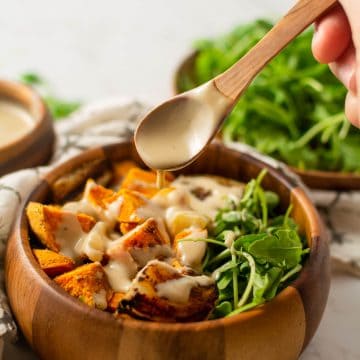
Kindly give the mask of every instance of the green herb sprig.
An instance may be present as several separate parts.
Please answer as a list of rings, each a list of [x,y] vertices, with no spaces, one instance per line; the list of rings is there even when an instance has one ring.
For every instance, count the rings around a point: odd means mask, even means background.
[[[203,272],[215,278],[219,295],[217,305],[211,317],[215,318],[234,315],[253,308],[270,300],[290,282],[302,268],[302,264],[309,249],[304,249],[304,243],[299,235],[297,226],[290,216],[292,209],[291,205],[284,215],[278,215],[279,198],[277,194],[263,189],[261,183],[267,171],[263,170],[256,179],[251,180],[246,186],[242,197],[239,203],[230,202],[228,206],[218,212],[213,229],[210,232],[210,238],[193,240],[187,239],[182,241],[204,241],[208,243],[207,253],[203,262]]]

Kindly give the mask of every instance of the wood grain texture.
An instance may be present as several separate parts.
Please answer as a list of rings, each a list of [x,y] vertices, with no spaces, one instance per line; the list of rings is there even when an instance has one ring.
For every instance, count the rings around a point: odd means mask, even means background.
[[[337,0],[299,0],[289,12],[245,55],[230,68],[222,74],[218,75],[214,80],[215,85],[221,93],[230,99],[235,103],[258,73],[287,45],[298,35],[326,11],[330,9],[333,5],[337,3]]]
[[[311,251],[308,259],[300,275],[292,285],[299,290],[305,309],[306,323],[306,331],[304,347],[307,345],[313,336],[319,324],[323,314],[324,308],[316,306],[317,304],[326,302],[328,296],[330,283],[330,267],[329,258],[330,258],[327,234],[323,224],[316,211],[303,189],[297,188],[292,190],[291,200],[294,205],[294,209],[293,214],[294,218],[307,235],[308,243]]]
[[[0,152],[0,176],[13,171],[46,163],[52,155],[55,136],[52,119],[44,103],[34,90],[22,84],[8,81],[0,80],[0,98],[5,98],[16,102],[23,106],[30,114],[34,120],[35,125],[33,129],[20,138],[5,146],[1,147]]]
[[[80,358],[89,359],[156,360],[179,359],[230,360],[238,358],[245,359],[296,359],[316,328],[326,303],[327,288],[330,280],[319,267],[327,269],[328,263],[327,245],[322,228],[318,225],[318,218],[306,219],[313,214],[305,194],[297,189],[292,181],[270,168],[263,185],[280,193],[284,207],[293,199],[297,216],[303,220],[303,228],[309,227],[308,234],[318,234],[318,238],[312,242],[310,261],[306,265],[306,273],[301,273],[299,281],[284,290],[272,301],[256,309],[230,318],[183,324],[152,323],[133,319],[116,320],[109,314],[86,306],[63,291],[40,269],[31,252],[28,229],[23,206],[13,230],[7,250],[6,263],[6,283],[12,309],[27,339],[42,359],[64,360]],[[266,165],[248,156],[226,148],[223,144],[215,143],[193,164],[185,169],[185,173],[206,173],[227,176],[244,182],[258,174]],[[91,164],[95,160],[101,160],[97,165],[111,168],[112,161],[130,159],[139,160],[132,143],[123,143],[89,151],[71,160],[49,174],[28,200],[47,202],[53,200],[54,193],[52,189],[56,182],[67,177],[86,163]],[[307,282],[313,287],[318,287],[320,291],[310,292]],[[85,180],[86,172],[80,172]]]

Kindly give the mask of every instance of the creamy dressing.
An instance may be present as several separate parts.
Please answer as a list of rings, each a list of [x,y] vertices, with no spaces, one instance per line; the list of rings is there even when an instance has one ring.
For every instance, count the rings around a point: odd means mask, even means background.
[[[106,291],[103,289],[102,289],[98,292],[93,294],[93,299],[95,306],[95,307],[100,309],[105,310],[107,307]]]
[[[172,302],[186,304],[189,300],[192,288],[202,286],[203,287],[210,286],[214,283],[213,279],[209,277],[204,275],[198,276],[188,276],[184,275],[177,279],[173,279],[156,285],[157,295],[165,298]]]
[[[241,197],[243,192],[244,184],[229,180],[223,185],[217,177],[205,176],[179,176],[171,185],[177,189],[181,189],[189,194],[189,206],[196,211],[211,218],[214,218],[218,210],[224,207],[229,199],[237,202]],[[197,189],[201,189],[204,196],[203,200],[195,195]]]
[[[224,241],[225,245],[229,248],[231,248],[236,238],[236,235],[234,231],[228,230],[227,232],[226,230],[224,237]]]
[[[0,147],[5,146],[15,141],[23,136],[28,132],[35,126],[35,122],[31,115],[20,105],[14,102],[6,100],[0,99]]]
[[[78,255],[76,251],[76,244],[84,238],[86,234],[83,231],[77,217],[76,213],[67,212],[63,212],[61,221],[55,232],[55,237],[56,241],[60,246],[60,252],[64,255],[74,259]]]
[[[143,160],[150,168],[160,170],[169,170],[178,169],[185,166],[190,160],[194,159],[215,134],[219,125],[219,121],[223,119],[230,107],[232,102],[228,98],[218,91],[213,82],[211,81],[191,91],[191,96],[187,96],[186,93],[161,105],[150,113],[140,124],[135,134],[135,143],[139,154]]]
[[[113,290],[117,292],[124,292],[128,291],[136,274],[138,269],[137,265],[132,258],[129,253],[124,252],[122,258],[123,259],[110,260],[108,264],[104,266],[104,270],[106,274],[110,284]]]
[[[133,258],[140,267],[144,267],[148,262],[154,259],[161,258],[167,258],[172,256],[172,250],[170,246],[168,245],[156,245],[154,246],[142,248],[133,248],[129,250],[129,252]]]
[[[158,170],[156,172],[156,185],[158,189],[161,189],[166,186],[165,185],[166,180],[165,179],[165,171],[159,170]]]
[[[186,303],[189,299],[192,288],[200,286],[210,286],[215,282],[212,278],[205,276],[186,276],[165,262],[176,256],[180,261],[182,265],[187,266],[197,271],[201,271],[201,262],[206,252],[207,244],[202,241],[177,241],[173,249],[169,234],[173,237],[181,231],[188,231],[184,239],[198,239],[207,238],[207,226],[218,209],[224,206],[227,198],[237,198],[241,196],[243,189],[243,185],[235,182],[224,182],[224,179],[210,178],[203,176],[182,176],[172,183],[171,188],[161,191],[150,199],[144,198],[144,205],[135,210],[136,217],[146,220],[151,218],[155,219],[163,244],[135,247],[128,247],[126,240],[138,231],[138,227],[121,236],[114,232],[117,217],[123,203],[121,195],[104,209],[88,200],[87,196],[91,188],[96,183],[88,182],[83,198],[79,201],[68,203],[63,207],[64,211],[62,220],[56,231],[55,237],[61,248],[61,253],[75,259],[80,255],[86,255],[91,261],[101,261],[105,254],[109,259],[108,263],[103,267],[113,291],[125,293],[129,291],[148,291],[146,287],[142,290],[139,275],[150,263],[168,267],[167,272],[171,270],[176,277],[154,285],[157,296],[165,298],[172,302],[181,303]],[[83,231],[75,213],[80,212],[93,216],[99,220],[87,234]],[[94,302],[96,306],[102,308],[106,301],[106,294],[98,293],[94,295]],[[229,238],[225,239],[227,245],[231,246],[234,237],[229,234]]]
[[[88,234],[83,234],[77,242],[74,248],[75,254],[80,255],[86,255],[90,260],[95,261],[101,261],[102,259],[108,243],[113,240],[107,236],[108,226],[103,222],[97,222]]]
[[[88,181],[85,188],[83,197],[78,201],[69,202],[64,205],[62,209],[75,213],[84,213],[93,217],[98,220],[100,220],[107,223],[109,228],[113,227],[117,220],[123,202],[123,198],[120,196],[110,203],[109,203],[105,209],[94,203],[89,200],[89,194],[92,188],[98,185],[93,181]]]
[[[177,244],[177,251],[183,264],[188,266],[196,270],[200,270],[202,260],[205,255],[206,250],[207,246],[206,242],[202,241],[179,241]],[[191,230],[189,234],[180,240],[189,239],[206,239],[208,234],[206,229],[195,229],[197,228]]]

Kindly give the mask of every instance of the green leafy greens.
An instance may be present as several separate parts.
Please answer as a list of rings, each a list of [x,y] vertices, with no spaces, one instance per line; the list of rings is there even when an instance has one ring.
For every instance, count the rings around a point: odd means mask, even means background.
[[[191,241],[206,241],[208,245],[207,253],[203,262],[203,272],[215,278],[219,295],[217,304],[212,316],[215,318],[233,315],[248,310],[274,298],[294,277],[302,268],[302,263],[309,249],[304,249],[304,243],[298,232],[296,223],[290,218],[291,206],[284,215],[277,215],[279,202],[278,195],[270,191],[265,191],[261,186],[261,182],[267,171],[263,170],[256,179],[251,180],[246,186],[242,197],[239,203],[230,202],[228,206],[217,213],[214,226],[210,233],[210,239],[200,239]]]
[[[311,52],[312,31],[307,31],[298,37],[261,72],[242,97],[228,118],[223,129],[223,137],[227,140],[241,141],[255,147],[260,151],[301,169],[316,169],[330,171],[360,172],[360,132],[346,120],[343,110],[346,90],[331,73],[326,65],[318,64],[314,59]],[[181,91],[188,90],[205,82],[225,70],[240,58],[272,28],[272,23],[262,20],[256,22],[238,27],[228,34],[215,40],[198,41],[195,45],[197,53],[193,68],[180,76],[178,86]]]
[[[29,72],[30,73],[25,73],[20,76],[20,81],[29,86],[33,87],[40,92],[43,96],[43,98],[51,113],[54,119],[57,120],[68,116],[80,107],[82,103],[75,101],[66,101],[59,98],[53,95],[52,91],[49,90],[47,82],[40,76],[38,74]]]

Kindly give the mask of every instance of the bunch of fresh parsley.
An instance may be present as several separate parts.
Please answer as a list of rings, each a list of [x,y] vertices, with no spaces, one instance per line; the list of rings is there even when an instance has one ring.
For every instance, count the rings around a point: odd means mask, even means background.
[[[264,153],[279,159],[292,166],[302,169],[315,169],[331,171],[360,172],[360,131],[349,124],[343,112],[346,90],[331,73],[326,65],[318,64],[313,57],[311,51],[312,31],[307,31],[297,38],[260,73],[242,97],[226,121],[222,134],[225,139],[244,142]],[[205,82],[228,68],[239,59],[271,29],[272,23],[262,20],[246,25],[240,26],[227,35],[214,40],[200,40],[194,45],[197,52],[193,69],[182,75],[178,82],[178,86],[181,91],[188,90]]]

